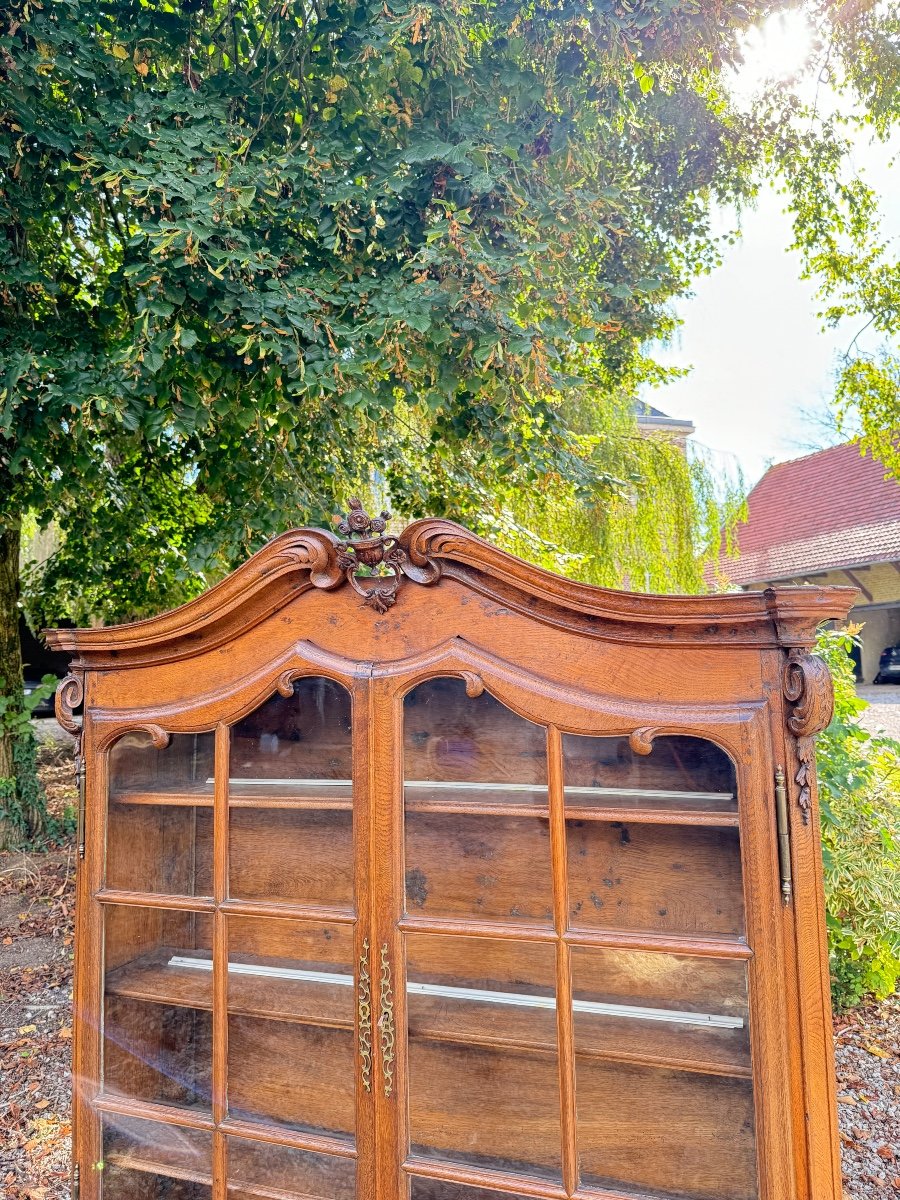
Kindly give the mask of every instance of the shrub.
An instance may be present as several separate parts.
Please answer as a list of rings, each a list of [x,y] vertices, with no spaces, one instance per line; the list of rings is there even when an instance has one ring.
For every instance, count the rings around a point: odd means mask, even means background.
[[[831,723],[817,741],[817,755],[825,879],[826,906],[833,1002],[838,1011],[859,1003],[868,993],[882,999],[895,989],[900,978],[900,742],[867,732],[857,720],[869,704],[857,696],[850,654],[859,627],[821,633],[816,650],[832,670],[835,690],[835,711]]]

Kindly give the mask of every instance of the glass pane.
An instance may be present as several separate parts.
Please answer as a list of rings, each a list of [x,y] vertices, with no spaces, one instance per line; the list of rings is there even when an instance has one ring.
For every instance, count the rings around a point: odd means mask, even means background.
[[[210,915],[130,906],[105,906],[105,992],[103,1038],[103,1089],[107,1093],[194,1109],[209,1110],[211,1093],[212,987],[211,958],[212,919]]]
[[[555,1053],[557,1039],[555,950],[552,944],[526,944],[513,941],[410,933],[406,939],[409,1037],[453,1040],[493,1044],[500,1041],[522,1048],[537,1047]]]
[[[422,815],[406,812],[406,912],[413,916],[538,923],[552,927],[553,919],[548,820],[517,817]]]
[[[582,1057],[629,1057],[637,1060],[682,1064],[747,1074],[750,1070],[749,1023],[746,970],[744,961],[681,956],[667,953],[575,947],[571,949],[575,1050]]]
[[[349,1136],[355,1129],[354,1081],[355,1077],[354,1036],[352,1030],[233,1014],[228,1019],[228,1098],[230,1115],[238,1119],[257,1121],[309,1132]]]
[[[173,735],[167,748],[157,749],[147,734],[135,733],[123,736],[112,747],[109,757],[109,813],[106,856],[106,887],[132,891],[197,896],[212,895],[212,810],[214,734]]]
[[[577,1140],[581,1186],[613,1189],[661,1200],[748,1200],[757,1197],[746,961],[693,956],[682,953],[571,946]],[[621,930],[662,934],[674,941],[694,935],[735,939],[745,930],[735,772],[726,754],[698,738],[659,737],[648,755],[634,755],[626,739],[573,736],[564,737],[564,753],[569,925],[574,930]]]
[[[406,697],[404,708],[406,910],[412,915],[515,922],[524,920],[552,925],[552,899],[546,765],[546,734],[544,728],[520,718],[487,693],[468,697],[463,680],[437,679],[421,684]]]
[[[227,918],[228,947],[228,1110],[233,1117],[333,1135],[351,1135],[355,1127],[355,1077],[354,1036],[356,1008],[354,926],[265,918],[231,917]]]
[[[573,928],[649,931],[675,935],[704,934],[737,936],[745,932],[739,839],[737,828],[650,824],[631,821],[567,820],[567,841],[570,923]]]
[[[409,1048],[409,1115],[411,1152],[469,1165],[507,1170],[557,1182],[560,1178],[560,1138],[554,947],[481,939],[411,934],[406,938]]]
[[[205,1200],[210,1194],[212,1163],[212,1137],[210,1133],[108,1113],[103,1119],[102,1200]]]
[[[354,898],[350,695],[343,687],[325,678],[306,678],[295,682],[291,697],[274,696],[232,729],[230,768],[229,894],[236,898],[351,908]]]
[[[604,1061],[579,1056],[576,1061],[577,1126],[582,1186],[625,1188],[628,1194],[648,1195],[657,1200],[756,1200],[756,1182],[752,1088],[747,1079]]]
[[[650,755],[635,755],[625,737],[590,737],[578,735],[564,735],[566,806],[570,810],[603,808],[735,813],[737,809],[734,768],[726,754],[711,743],[695,737],[665,736],[654,739]]]
[[[231,1014],[256,1015],[337,1027],[352,1031],[355,1014],[353,926],[228,916],[228,1009]]]
[[[262,1195],[291,1195],[319,1200],[354,1200],[356,1188],[356,1165],[353,1159],[322,1154],[230,1136],[227,1140],[228,1154],[228,1200],[253,1200]]]
[[[491,1189],[469,1186],[441,1180],[412,1176],[410,1180],[410,1200],[497,1200],[501,1196],[506,1200],[527,1200],[524,1196],[505,1189],[501,1192]]]

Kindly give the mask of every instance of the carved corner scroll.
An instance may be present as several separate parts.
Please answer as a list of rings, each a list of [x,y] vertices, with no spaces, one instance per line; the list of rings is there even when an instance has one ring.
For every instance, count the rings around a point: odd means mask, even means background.
[[[84,672],[74,672],[67,675],[58,685],[55,696],[55,714],[59,725],[75,738],[74,759],[74,773],[78,799],[76,841],[78,859],[83,859],[85,852],[85,777],[83,753],[83,717],[76,717],[74,710],[84,703]]]
[[[802,648],[790,649],[784,668],[782,683],[783,694],[790,707],[786,722],[789,731],[796,739],[797,769],[793,777],[798,789],[798,801],[804,823],[809,823],[812,800],[811,793],[814,765],[814,736],[826,728],[833,714],[834,702],[833,686],[830,672],[823,660]]]
[[[660,726],[645,726],[635,729],[629,736],[629,746],[632,752],[639,755],[646,756],[652,753],[654,740],[659,736],[684,734],[685,730],[681,728]]]
[[[148,736],[153,747],[158,750],[166,749],[169,745],[171,740],[171,733],[156,723],[137,720],[122,724],[114,724],[98,733],[96,739],[96,748],[98,752],[105,750],[116,741],[126,734],[142,733]]]
[[[56,689],[55,700],[55,712],[57,721],[66,731],[75,736],[79,744],[79,750],[83,723],[83,719],[75,717],[74,710],[82,704],[84,699],[84,676],[82,672],[68,674],[60,683]]]
[[[465,684],[465,689],[466,693],[469,698],[476,698],[482,695],[485,689],[484,681],[481,675],[473,671],[465,670],[461,672],[461,677]]]

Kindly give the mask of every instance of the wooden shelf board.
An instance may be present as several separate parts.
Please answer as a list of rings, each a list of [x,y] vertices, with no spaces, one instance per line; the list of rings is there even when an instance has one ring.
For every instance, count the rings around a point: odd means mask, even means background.
[[[728,935],[700,934],[660,934],[621,929],[569,928],[561,937],[567,945],[616,949],[647,950],[690,956],[748,959],[754,957],[751,948],[742,938]],[[451,917],[423,917],[406,914],[396,923],[403,932],[534,942],[554,943],[558,936],[552,926],[526,921],[517,924]]]
[[[566,788],[566,817],[571,820],[622,821],[720,826],[737,826],[739,818],[731,794],[649,789],[581,788]],[[549,820],[547,789],[542,785],[500,784],[468,784],[451,781],[414,781],[405,783],[406,812],[513,817],[528,816]],[[351,795],[339,795],[314,781],[304,780],[291,787],[289,781],[274,781],[267,787],[263,781],[253,781],[244,788],[232,786],[229,798],[230,808],[260,808],[335,811],[352,811],[353,801]],[[198,787],[124,791],[110,795],[113,804],[146,806],[213,807],[213,790],[207,783]],[[327,781],[336,786],[351,788],[350,781]],[[422,795],[428,789],[437,794]]]
[[[491,1190],[508,1195],[527,1196],[539,1200],[672,1200],[672,1195],[641,1189],[612,1189],[581,1184],[569,1197],[563,1187],[535,1176],[520,1175],[512,1171],[504,1171],[429,1157],[411,1152],[401,1165],[406,1175]]]
[[[298,1011],[298,990],[297,985],[269,978],[261,979],[231,973],[228,978],[228,1015],[256,1017],[260,1019],[308,1024],[351,1031],[353,1027],[353,989],[318,984],[310,995],[312,1003],[308,1012]],[[106,982],[106,993],[151,1003],[211,1011],[213,1006],[212,972],[169,965],[168,960],[175,951],[168,950],[162,954],[135,961],[110,973]],[[342,1007],[348,1010],[347,1016],[338,1016]]]
[[[112,1150],[105,1154],[105,1160],[108,1164],[135,1171],[212,1186],[212,1174],[189,1170],[178,1165],[155,1159],[151,1153],[137,1154],[132,1152]]]
[[[212,1174],[188,1170],[176,1164],[168,1164],[164,1161],[155,1159],[151,1154],[136,1154],[131,1152],[112,1150],[105,1157],[109,1164],[135,1171],[212,1186]],[[227,1180],[228,1192],[242,1192],[268,1200],[327,1200],[327,1197],[313,1193],[280,1189],[229,1176]]]
[[[738,813],[700,808],[651,808],[584,805],[566,805],[566,820],[623,822],[714,827],[738,827]],[[528,817],[549,820],[549,805],[519,802],[408,798],[405,807],[407,813],[508,817],[515,818]],[[235,809],[351,812],[354,805],[351,799],[331,796],[231,795],[228,807]],[[113,803],[124,805],[171,807],[212,808],[214,799],[208,793],[178,792],[144,792],[122,793],[111,797]]]
[[[579,1047],[576,1040],[574,1050],[574,1060],[612,1062],[686,1073],[752,1079],[752,1069],[749,1065],[698,1058],[646,1054],[639,1052],[609,1050],[596,1047]],[[519,1053],[532,1053],[556,1058],[558,1051],[557,1041],[529,1041],[496,1035],[478,1035],[467,1029],[464,1036],[417,1023],[410,1035],[429,1041],[480,1047],[486,1049],[510,1050]]]
[[[228,1014],[350,1031],[353,1031],[353,988],[317,982],[303,987],[292,981],[230,973]],[[212,971],[189,967],[171,966],[169,961],[171,950],[117,968],[107,977],[106,992],[147,1003],[211,1011],[213,1004]],[[470,1018],[459,1032],[421,1019],[414,1019],[412,1036],[441,1042],[556,1056],[557,1039],[518,1037],[472,1029],[471,1017],[479,1011],[479,1000],[461,999],[459,1012]],[[583,1045],[575,1045],[576,1058],[609,1060],[694,1073],[747,1077],[751,1071],[742,1064],[683,1056],[664,1056]],[[686,1025],[686,1029],[706,1031],[706,1027]],[[612,1020],[628,1020],[623,1015]]]

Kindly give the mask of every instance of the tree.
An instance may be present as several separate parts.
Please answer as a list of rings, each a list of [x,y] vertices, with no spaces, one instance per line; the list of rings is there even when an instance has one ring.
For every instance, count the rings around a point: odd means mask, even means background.
[[[326,520],[345,493],[379,473],[403,513],[444,512],[490,527],[502,496],[549,488],[570,504],[631,496],[651,464],[627,419],[599,434],[581,417],[588,394],[599,409],[655,372],[641,345],[673,328],[665,303],[717,260],[708,222],[708,199],[744,195],[751,149],[716,80],[717,67],[735,53],[737,31],[766,6],[733,4],[713,14],[689,4],[650,3],[635,11],[599,3],[454,2],[281,0],[21,0],[3,9],[0,43],[4,323],[0,335],[1,673],[12,709],[17,706],[16,573],[21,513],[58,521],[65,547],[43,576],[45,599],[75,587],[76,601],[110,615],[182,600],[285,522]]]
[[[836,104],[824,104],[819,86],[811,103],[799,103],[795,82],[776,89],[767,99],[768,114],[778,129],[772,153],[781,170],[794,221],[795,245],[803,254],[807,276],[818,280],[823,322],[829,325],[853,321],[857,331],[849,342],[837,374],[835,400],[838,417],[847,432],[860,435],[861,447],[883,462],[889,474],[900,481],[900,256],[883,229],[878,194],[853,168],[853,143],[865,135],[887,142],[900,128],[900,11],[895,3],[850,1],[839,6],[815,0],[805,6],[818,38],[805,72],[832,90]],[[878,339],[874,349],[866,345],[873,337]]]

